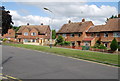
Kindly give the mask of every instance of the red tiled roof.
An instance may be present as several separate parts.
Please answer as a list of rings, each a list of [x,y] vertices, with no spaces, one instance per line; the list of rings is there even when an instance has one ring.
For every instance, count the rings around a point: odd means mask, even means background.
[[[64,24],[61,28],[57,33],[70,33],[81,32],[85,31],[87,27],[91,24],[92,27],[93,25],[92,21],[86,21],[84,22],[71,22],[67,24]]]
[[[22,31],[26,28],[30,31],[34,28],[39,32],[43,34],[45,34],[46,33],[48,28],[50,28],[49,25],[24,25],[22,26],[21,26],[17,33],[22,33]]]

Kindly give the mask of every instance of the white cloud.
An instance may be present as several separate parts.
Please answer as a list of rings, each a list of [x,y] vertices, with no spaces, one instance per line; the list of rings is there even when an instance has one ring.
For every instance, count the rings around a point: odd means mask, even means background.
[[[51,3],[47,2],[49,3],[25,3],[23,4],[29,5],[36,6],[42,10],[43,10],[44,7],[46,7],[50,9],[54,14],[54,15],[49,12],[46,12],[46,13],[51,15],[54,18],[52,19],[49,17],[45,17],[33,15],[22,16],[16,11],[10,10],[10,14],[13,15],[13,22],[18,26],[22,25],[26,25],[26,23],[28,23],[32,24],[37,25],[41,23],[44,23],[46,25],[50,24],[53,28],[58,30],[63,24],[67,23],[67,22],[69,19],[75,22],[80,22],[84,17],[87,20],[94,21],[92,22],[96,25],[100,24],[104,24],[106,19],[107,18],[111,16],[112,15],[117,15],[118,12],[117,11],[116,7],[107,5],[103,5],[100,7],[99,7],[95,5],[88,5],[85,3],[79,3],[81,2],[73,3],[59,3],[57,2]],[[53,20],[52,21],[52,22],[49,21]]]

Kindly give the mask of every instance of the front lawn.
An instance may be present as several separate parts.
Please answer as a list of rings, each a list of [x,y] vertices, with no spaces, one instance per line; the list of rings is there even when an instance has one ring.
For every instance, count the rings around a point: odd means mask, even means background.
[[[67,56],[76,58],[81,59],[92,61],[98,62],[111,65],[120,66],[118,62],[118,56],[120,55],[116,54],[108,54],[100,52],[93,52],[89,51],[77,50],[67,49],[61,48],[57,48],[55,47],[51,48],[43,46],[30,45],[20,44],[5,43],[2,44],[16,47],[20,47],[29,49],[41,51],[46,52],[57,54]]]

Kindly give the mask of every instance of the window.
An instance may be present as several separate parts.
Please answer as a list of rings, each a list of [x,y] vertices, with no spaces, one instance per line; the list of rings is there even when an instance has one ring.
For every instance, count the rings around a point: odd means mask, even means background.
[[[100,37],[100,33],[96,33],[96,36],[99,37]]]
[[[70,34],[70,37],[74,37],[74,34]]]
[[[62,34],[63,37],[66,37],[66,34]]]
[[[31,42],[36,42],[36,40],[35,39],[31,39]]]
[[[28,36],[28,33],[26,32],[23,34],[26,36]]]
[[[94,33],[93,34],[92,32],[91,37],[94,37]]]
[[[30,34],[33,36],[36,36],[36,33],[34,32]]]
[[[24,42],[28,42],[28,40],[26,39],[24,39]]]
[[[120,37],[120,32],[114,32],[113,35],[115,37]]]
[[[60,36],[60,34],[57,35]]]
[[[109,45],[106,43],[103,45],[106,47]]]
[[[104,33],[104,37],[108,37],[108,33]]]
[[[78,37],[82,36],[80,35],[82,34],[78,34]]]

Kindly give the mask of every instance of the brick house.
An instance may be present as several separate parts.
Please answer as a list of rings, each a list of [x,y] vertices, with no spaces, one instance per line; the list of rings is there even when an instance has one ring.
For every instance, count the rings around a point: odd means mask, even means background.
[[[59,35],[62,35],[63,36],[65,41],[70,41],[72,46],[77,46],[75,47],[84,46],[94,46],[97,40],[100,40],[106,47],[110,48],[111,41],[115,38],[116,38],[116,41],[117,39],[119,46],[120,44],[120,18],[115,18],[113,19],[109,19],[107,23],[104,25],[96,25],[98,26],[93,25],[92,21],[85,21],[85,19],[81,20],[83,21],[81,22],[74,23],[69,21],[69,23],[68,24],[64,24],[61,28],[57,33],[57,37]]]
[[[74,46],[79,47],[85,44],[83,42],[84,37],[86,37],[86,30],[87,30],[92,26],[93,26],[95,25],[91,22],[93,21],[85,21],[85,19],[82,19],[82,22],[73,22],[69,21],[68,24],[64,24],[61,28],[57,33],[57,37],[58,35],[62,35],[63,36],[65,41],[70,41],[71,42],[71,46]]]
[[[38,25],[30,25],[29,24],[21,26],[19,30],[17,32],[17,36],[18,42],[23,42],[25,44],[29,43],[28,42],[32,44],[40,45],[44,45],[49,44],[50,34],[51,31],[49,26],[47,25],[42,25],[44,24]]]
[[[16,35],[15,30],[11,29],[8,29],[8,33],[4,34],[3,37],[3,38],[7,38],[7,39],[12,41],[16,41]]]
[[[93,46],[97,40],[100,40],[106,47],[110,48],[111,41],[115,38],[116,38],[116,41],[117,39],[119,46],[120,44],[120,18],[116,18],[112,19],[109,19],[107,23],[104,25],[94,26],[89,29],[86,33],[87,33],[87,37],[92,37],[95,39],[90,41],[93,42],[94,41],[93,45],[90,46]]]

